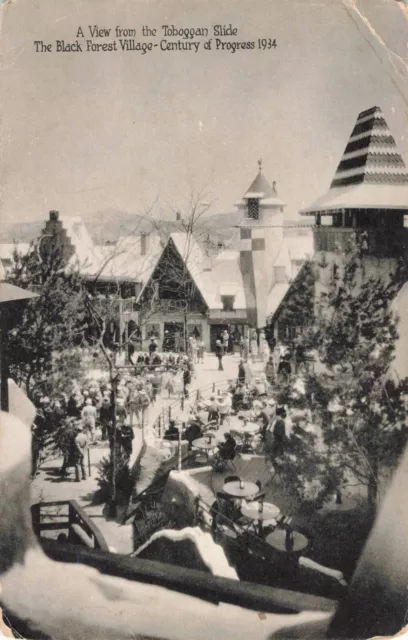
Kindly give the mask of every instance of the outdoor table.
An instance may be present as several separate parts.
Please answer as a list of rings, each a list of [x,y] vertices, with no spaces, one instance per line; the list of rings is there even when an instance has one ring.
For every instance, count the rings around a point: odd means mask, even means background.
[[[229,482],[224,485],[223,490],[226,493],[234,497],[239,498],[249,498],[255,496],[259,493],[259,487],[255,483],[246,481],[242,481],[242,483],[239,481],[232,481],[234,482]]]
[[[308,546],[309,542],[307,538],[302,534],[296,531],[292,531],[293,539],[293,547],[290,551],[286,547],[286,531],[281,529],[276,529],[266,537],[266,542],[270,544],[273,548],[279,551],[287,553],[298,554]]]
[[[244,444],[243,449],[249,452],[254,452],[252,445],[253,440],[255,435],[260,431],[260,425],[254,422],[248,422],[246,425],[242,424],[237,425],[234,429],[237,433],[242,434],[244,440]]]
[[[254,502],[249,504],[245,503],[241,506],[241,511],[242,515],[251,519],[258,522],[259,534],[262,535],[263,527],[266,523],[270,521],[274,521],[278,517],[280,513],[280,509],[275,505],[271,503],[263,502],[262,505],[262,511],[259,510],[259,502]]]
[[[199,449],[205,452],[208,461],[210,452],[210,451],[214,450],[218,445],[218,441],[216,437],[212,436],[204,436],[197,439],[192,442],[192,447]]]
[[[319,511],[321,514],[332,512],[347,512],[356,509],[359,504],[359,500],[352,496],[343,496],[341,503],[337,503],[335,499],[329,502],[325,503]]]

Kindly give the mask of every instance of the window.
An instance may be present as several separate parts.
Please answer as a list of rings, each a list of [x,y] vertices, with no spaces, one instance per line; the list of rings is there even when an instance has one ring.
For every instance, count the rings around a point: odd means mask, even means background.
[[[160,324],[148,324],[146,327],[146,334],[147,338],[155,338],[159,339],[160,337]]]
[[[275,282],[278,283],[283,283],[287,281],[286,272],[286,270],[284,266],[275,266],[274,268]]]
[[[223,295],[221,296],[221,300],[223,307],[223,311],[233,311],[234,309],[234,304],[235,296],[231,295]]]
[[[259,200],[255,199],[249,199],[248,202],[248,211],[247,209],[248,218],[255,220],[259,220]]]
[[[197,339],[201,339],[202,335],[202,325],[200,324],[189,324],[187,329],[188,333],[188,336]]]

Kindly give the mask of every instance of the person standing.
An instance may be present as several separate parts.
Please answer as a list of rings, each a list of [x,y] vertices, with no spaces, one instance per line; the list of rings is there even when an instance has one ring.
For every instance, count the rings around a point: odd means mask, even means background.
[[[109,436],[111,430],[112,424],[112,406],[110,400],[109,395],[104,395],[102,399],[102,403],[100,409],[99,416],[101,427],[101,437],[102,441],[107,440]]]
[[[134,432],[132,427],[128,424],[127,420],[121,427],[119,431],[119,436],[120,442],[124,455],[129,459],[132,454],[133,450],[133,446]]]
[[[221,340],[217,340],[216,342],[215,353],[218,360],[218,369],[219,371],[223,371],[223,365],[222,361],[224,353],[224,348],[222,342],[221,344]]]
[[[229,345],[229,334],[227,329],[226,328],[223,332],[222,337],[224,351],[224,355],[226,355],[228,353]]]
[[[274,364],[273,357],[271,354],[265,367],[265,372],[266,378],[269,384],[273,384],[274,383],[275,375],[275,369]]]
[[[244,363],[245,362],[241,359],[239,364],[238,367],[238,383],[241,385],[245,384],[246,377],[246,373]]]
[[[250,343],[250,349],[252,358],[256,358],[258,354],[258,342],[257,335],[256,331],[253,331]]]
[[[149,345],[148,348],[150,356],[150,359],[152,359],[153,354],[156,352],[157,348],[157,344],[154,338],[152,337]]]
[[[197,358],[198,362],[203,363],[204,363],[204,358],[205,346],[204,342],[202,338],[200,338],[197,345],[198,349],[197,354]]]
[[[283,406],[276,409],[276,415],[271,421],[265,433],[265,449],[270,453],[272,458],[280,457],[284,452],[285,448],[286,434],[285,423],[286,413]]]
[[[215,396],[210,396],[208,408],[208,422],[217,421],[217,423],[219,418],[218,411],[218,406],[216,401]]]
[[[239,346],[240,358],[243,359],[244,359],[245,355],[245,340],[243,336],[241,334],[239,341]]]
[[[189,393],[188,388],[191,382],[191,373],[188,364],[184,366],[183,373],[183,387],[185,399],[189,397]]]
[[[198,355],[198,348],[196,339],[193,337],[192,336],[191,343],[191,358],[194,364],[198,362],[197,353]]]
[[[88,450],[89,443],[87,435],[82,427],[77,427],[77,434],[74,441],[75,447],[75,477],[77,482],[80,482],[80,472],[82,475],[82,480],[86,480],[85,461],[85,457]]]
[[[84,406],[81,412],[81,416],[83,424],[84,429],[88,434],[91,444],[95,441],[96,414],[96,407],[94,407],[90,398],[87,398]]]

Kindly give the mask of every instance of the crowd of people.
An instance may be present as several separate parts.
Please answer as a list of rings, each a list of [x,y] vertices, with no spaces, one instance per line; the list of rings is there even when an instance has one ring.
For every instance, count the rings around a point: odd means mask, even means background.
[[[60,473],[65,477],[68,468],[75,467],[77,480],[84,479],[86,475],[84,461],[88,447],[100,441],[107,441],[111,447],[116,423],[116,443],[123,455],[128,458],[132,455],[134,434],[133,427],[143,427],[148,421],[149,409],[163,390],[169,396],[188,397],[190,385],[195,372],[193,357],[189,355],[169,353],[159,354],[155,349],[151,349],[149,354],[139,354],[136,365],[119,371],[115,384],[114,394],[110,383],[105,379],[100,380],[92,379],[82,384],[74,380],[68,393],[59,393],[52,397],[41,395],[36,398],[37,414],[32,430],[32,476],[36,474],[44,449],[57,447],[63,454],[64,460]]]
[[[181,429],[181,438],[188,441],[190,450],[193,446],[193,442],[227,423],[228,430],[223,433],[224,441],[219,443],[216,454],[213,458],[213,467],[217,470],[222,470],[224,461],[233,458],[237,443],[233,428],[229,430],[230,416],[237,416],[245,422],[258,423],[257,437],[258,441],[262,446],[262,450],[274,458],[278,457],[284,453],[286,447],[290,441],[293,431],[293,424],[287,410],[284,406],[278,406],[273,396],[273,386],[268,382],[266,374],[248,375],[250,369],[246,365],[245,361],[241,359],[238,366],[238,374],[236,379],[228,381],[228,388],[209,395],[207,398],[201,398],[191,406],[189,419]],[[168,428],[164,435],[166,440],[177,440],[180,435],[179,430],[182,425],[176,425],[175,420],[171,420]]]
[[[126,458],[132,456],[134,434],[133,427],[144,426],[148,421],[149,409],[163,391],[168,396],[188,398],[196,364],[204,361],[204,344],[202,340],[190,336],[187,352],[158,352],[158,342],[152,337],[147,351],[134,353],[132,357],[133,366],[119,370],[113,395],[112,385],[105,379],[91,379],[82,384],[73,381],[67,393],[60,393],[53,397],[41,396],[36,399],[37,415],[33,428],[33,476],[36,472],[41,453],[50,442],[62,451],[65,459],[60,472],[65,475],[69,467],[75,466],[77,479],[86,477],[84,462],[87,448],[100,441],[112,444],[115,423],[115,441]],[[240,350],[242,356],[239,362],[236,380],[231,381],[226,391],[210,394],[208,398],[195,405],[193,414],[187,429],[186,437],[190,444],[201,434],[204,426],[212,421],[222,425],[228,415],[254,410],[254,400],[268,401],[275,376],[288,364],[283,353],[277,364],[276,353],[271,354],[266,365],[265,374],[253,375],[249,357],[255,348],[250,344],[251,337],[241,337]],[[215,354],[222,370],[222,359],[230,351],[231,335],[225,329],[217,340]],[[263,422],[262,438],[266,435],[265,413],[258,418]],[[170,424],[167,437],[177,437]],[[276,435],[275,442],[280,439]]]

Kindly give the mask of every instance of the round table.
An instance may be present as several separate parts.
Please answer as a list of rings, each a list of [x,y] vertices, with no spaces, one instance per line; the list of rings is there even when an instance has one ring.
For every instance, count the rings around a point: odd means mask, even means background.
[[[252,422],[248,422],[246,425],[242,424],[238,424],[237,426],[234,426],[234,430],[245,435],[250,435],[254,434],[258,431],[260,430],[260,426],[256,423]]]
[[[210,450],[214,450],[218,446],[218,442],[216,437],[203,436],[203,437],[197,439],[192,442],[192,447],[199,449],[204,451],[208,461],[209,459]],[[210,438],[210,442],[208,441]]]
[[[308,539],[302,534],[296,531],[293,531],[293,548],[289,551],[287,550],[286,545],[286,530],[276,529],[266,537],[266,541],[274,548],[279,551],[287,553],[299,553],[307,547],[309,543]]]
[[[243,515],[254,520],[258,520],[259,522],[263,522],[269,520],[274,520],[278,517],[280,513],[280,509],[275,505],[271,503],[263,502],[263,510],[259,512],[259,505],[258,501],[253,503],[247,504],[244,503],[241,508],[241,511]]]
[[[254,483],[246,481],[242,481],[242,487],[239,481],[227,482],[223,487],[223,491],[234,497],[239,498],[248,498],[257,495],[260,491],[258,486]]]
[[[260,431],[260,427],[257,423],[249,422],[245,425],[241,424],[233,428],[237,433],[243,436],[243,448],[242,452],[250,453],[255,451],[252,445],[253,440],[255,435]]]
[[[342,500],[341,503],[337,503],[335,498],[323,504],[323,506],[319,509],[318,513],[323,514],[327,513],[346,512],[352,511],[356,509],[359,504],[359,500],[354,496],[344,495],[346,496],[342,496]]]

